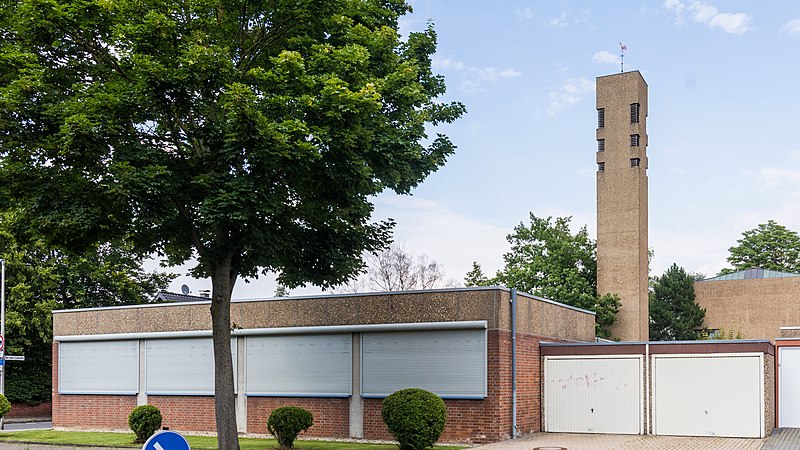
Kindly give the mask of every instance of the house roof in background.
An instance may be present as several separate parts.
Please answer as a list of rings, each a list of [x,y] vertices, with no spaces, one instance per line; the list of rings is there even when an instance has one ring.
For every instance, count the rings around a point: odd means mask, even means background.
[[[761,268],[751,268],[748,269],[714,277],[705,279],[700,281],[716,281],[737,280],[760,279],[781,278],[796,277],[800,276],[800,274],[795,273],[770,270],[766,270]]]

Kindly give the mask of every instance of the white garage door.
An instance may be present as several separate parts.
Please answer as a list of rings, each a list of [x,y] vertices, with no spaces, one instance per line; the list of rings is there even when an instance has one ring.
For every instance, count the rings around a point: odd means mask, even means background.
[[[544,367],[544,391],[545,395],[544,428],[546,432],[571,432],[629,434],[643,434],[643,367],[641,355],[616,355],[607,357],[597,356],[586,357],[574,356],[545,356]]]
[[[800,381],[800,347],[779,347],[779,375],[778,373],[779,393],[779,409],[778,426],[783,427],[800,428]]]
[[[764,411],[763,354],[732,354],[711,356],[701,355],[653,355],[653,434],[662,435],[748,437],[756,438],[763,437]]]

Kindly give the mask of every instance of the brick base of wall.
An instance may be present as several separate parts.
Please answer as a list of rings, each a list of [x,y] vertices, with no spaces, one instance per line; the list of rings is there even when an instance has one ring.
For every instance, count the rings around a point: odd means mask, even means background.
[[[35,405],[29,405],[22,403],[13,403],[11,410],[5,417],[8,419],[23,418],[48,418],[52,417],[52,402],[45,402]]]
[[[315,424],[305,432],[300,434],[300,439],[304,436],[349,438],[349,398],[293,398],[271,397],[248,397],[247,402],[247,429],[249,433],[267,434],[267,420],[272,411],[283,406],[296,406],[304,408],[313,414]]]
[[[128,429],[127,419],[129,414],[137,405],[136,396],[94,395],[62,395],[54,394],[52,425],[59,428],[96,429]]]
[[[214,396],[162,396],[150,395],[148,398],[148,404],[155,406],[161,411],[162,417],[162,426],[168,427],[172,430],[199,431],[216,431]]]

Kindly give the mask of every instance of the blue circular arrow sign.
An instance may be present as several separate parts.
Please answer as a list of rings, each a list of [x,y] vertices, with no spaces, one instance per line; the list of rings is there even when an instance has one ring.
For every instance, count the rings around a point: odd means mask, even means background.
[[[178,433],[173,431],[162,431],[156,434],[155,434],[149,438],[142,448],[142,450],[190,450],[190,447],[186,439]]]

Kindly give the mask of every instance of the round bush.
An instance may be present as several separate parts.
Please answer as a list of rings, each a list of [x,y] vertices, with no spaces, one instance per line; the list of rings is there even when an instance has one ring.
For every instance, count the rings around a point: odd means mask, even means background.
[[[150,405],[140,405],[133,409],[128,418],[128,424],[131,430],[135,433],[136,437],[135,443],[143,443],[161,427],[162,423],[162,415],[157,407]]]
[[[0,418],[5,417],[11,409],[11,405],[9,401],[6,396],[0,394]]]
[[[383,421],[399,443],[400,450],[418,450],[433,446],[438,440],[444,428],[446,421],[446,409],[443,400],[438,396],[428,391],[417,388],[410,388],[397,391],[390,395],[383,401],[382,412]]]
[[[286,406],[273,410],[268,419],[267,424],[268,431],[277,439],[281,449],[291,449],[295,440],[300,432],[309,429],[313,424],[313,415],[308,411],[300,407]]]

